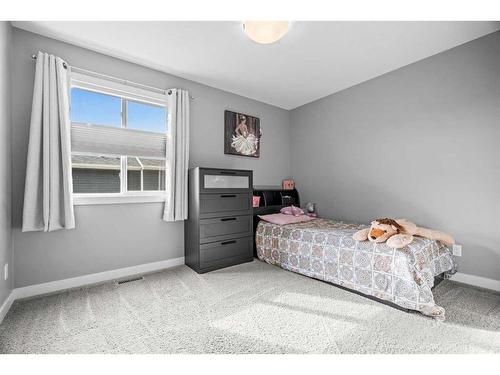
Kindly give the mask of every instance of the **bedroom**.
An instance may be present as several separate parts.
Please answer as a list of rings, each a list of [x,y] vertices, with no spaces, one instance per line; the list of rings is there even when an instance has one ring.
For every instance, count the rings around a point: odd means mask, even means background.
[[[226,21],[91,21],[28,21],[22,15],[1,22],[1,150],[2,202],[0,274],[0,353],[36,354],[41,353],[280,354],[284,353],[337,354],[487,353],[500,354],[499,148],[500,90],[500,22],[481,18],[470,21],[338,21],[300,21],[300,15],[269,25],[232,16]]]

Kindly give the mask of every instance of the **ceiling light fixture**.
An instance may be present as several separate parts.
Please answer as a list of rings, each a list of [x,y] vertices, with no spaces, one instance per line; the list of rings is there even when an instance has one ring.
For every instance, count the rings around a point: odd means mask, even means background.
[[[249,38],[258,43],[263,44],[270,44],[275,42],[282,38],[287,32],[289,28],[289,21],[243,21],[243,27],[244,31]]]

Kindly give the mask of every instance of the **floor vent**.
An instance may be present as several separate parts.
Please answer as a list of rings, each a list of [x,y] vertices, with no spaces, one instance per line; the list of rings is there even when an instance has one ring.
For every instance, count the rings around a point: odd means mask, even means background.
[[[136,281],[142,280],[145,278],[141,276],[142,277],[137,277],[129,279],[117,281],[117,284],[120,285],[126,283],[128,283]]]

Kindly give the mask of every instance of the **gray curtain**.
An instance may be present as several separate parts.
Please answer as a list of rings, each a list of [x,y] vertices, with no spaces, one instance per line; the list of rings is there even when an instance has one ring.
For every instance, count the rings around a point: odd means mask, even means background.
[[[168,98],[168,107],[167,141],[166,150],[167,157],[166,178],[166,191],[167,195],[166,199],[163,219],[166,221],[177,221],[187,219],[188,203],[188,187],[189,147],[189,94],[186,90],[176,89],[171,89]]]
[[[39,51],[37,57],[32,108],[26,173],[22,231],[52,231],[60,229],[70,229],[75,227],[72,193],[71,158],[68,73],[63,59]]]

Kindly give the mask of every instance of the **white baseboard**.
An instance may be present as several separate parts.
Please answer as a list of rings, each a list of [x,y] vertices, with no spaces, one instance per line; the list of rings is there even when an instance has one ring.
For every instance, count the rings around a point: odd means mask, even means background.
[[[1,324],[4,318],[11,307],[14,301],[14,294],[12,290],[11,292],[7,297],[3,304],[0,307],[0,324]]]
[[[184,257],[181,257],[172,259],[150,263],[118,269],[66,279],[39,284],[31,285],[14,289],[11,294],[14,300],[36,296],[85,286],[132,276],[158,271],[180,265],[184,265]]]
[[[496,280],[482,277],[463,273],[458,272],[452,276],[451,280],[475,286],[493,290],[500,291],[500,280]]]

